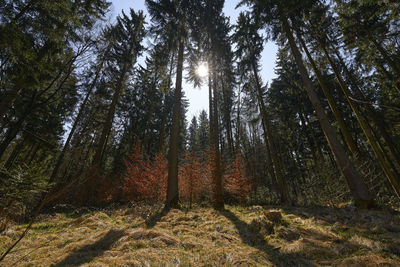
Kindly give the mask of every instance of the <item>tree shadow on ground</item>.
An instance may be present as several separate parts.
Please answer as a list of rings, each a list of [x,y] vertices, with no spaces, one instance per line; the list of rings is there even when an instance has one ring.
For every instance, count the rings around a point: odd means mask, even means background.
[[[352,226],[361,225],[371,223],[383,223],[389,220],[391,220],[397,224],[400,228],[400,223],[398,223],[400,218],[400,212],[393,210],[381,210],[375,209],[371,210],[363,209],[358,209],[354,207],[350,206],[339,208],[330,207],[322,206],[317,206],[313,207],[275,207],[281,209],[287,214],[293,214],[302,218],[305,219],[313,218],[325,221],[326,223],[333,224],[337,222],[347,225]],[[268,209],[273,207],[265,207]]]
[[[380,242],[385,246],[389,247],[392,253],[400,256],[400,212],[393,210],[369,210],[357,209],[350,206],[340,208],[326,207],[310,207],[306,208],[286,207],[278,207],[281,209],[288,215],[294,215],[304,219],[311,219],[314,224],[324,226],[332,226],[334,232],[344,235],[353,236],[357,235],[371,240]]]
[[[326,207],[311,207],[307,208],[285,207],[278,207],[290,216],[291,214],[299,217],[303,219],[312,219],[316,224],[337,226],[344,229],[349,228],[360,233],[360,234],[374,232],[387,232],[395,234],[400,234],[400,214],[398,211],[366,210],[358,209],[351,207],[338,208]]]
[[[91,244],[86,245],[71,254],[64,259],[60,262],[52,266],[56,267],[67,266],[78,266],[89,262],[95,258],[101,255],[106,251],[110,249],[112,245],[124,235],[125,231],[123,230],[110,230],[106,235],[97,241]]]
[[[161,219],[163,217],[168,214],[168,213],[170,209],[166,208],[164,208],[158,211],[147,219],[145,222],[147,228],[149,229],[154,227]]]
[[[261,234],[256,232],[251,229],[250,225],[238,218],[234,213],[229,210],[221,210],[220,213],[234,224],[239,233],[242,242],[263,252],[264,252],[268,260],[276,266],[309,266],[313,264],[295,255],[281,253],[278,248],[272,246],[267,243],[264,238]]]

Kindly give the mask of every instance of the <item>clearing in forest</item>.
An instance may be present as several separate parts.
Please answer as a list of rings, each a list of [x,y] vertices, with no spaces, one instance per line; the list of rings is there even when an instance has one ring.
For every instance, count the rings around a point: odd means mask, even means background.
[[[228,206],[223,212],[200,207],[187,211],[174,209],[165,215],[157,213],[157,207],[133,204],[129,206],[92,211],[80,210],[41,216],[28,235],[1,264],[5,266],[238,266],[397,266],[400,261],[400,215],[394,212],[382,211],[359,211],[350,207],[338,209],[319,207],[310,208],[266,207],[255,206],[251,207]],[[0,253],[2,253],[23,230],[26,225],[13,225],[0,235]]]

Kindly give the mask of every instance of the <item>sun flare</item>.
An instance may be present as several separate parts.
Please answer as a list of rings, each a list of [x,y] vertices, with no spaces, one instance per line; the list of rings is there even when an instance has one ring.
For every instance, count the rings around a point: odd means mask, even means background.
[[[208,74],[208,67],[207,63],[203,62],[204,63],[201,63],[197,66],[196,73],[200,78],[203,78],[207,76]]]

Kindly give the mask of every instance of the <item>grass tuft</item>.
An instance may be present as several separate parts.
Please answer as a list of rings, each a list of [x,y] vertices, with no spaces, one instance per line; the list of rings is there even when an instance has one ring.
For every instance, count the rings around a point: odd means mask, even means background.
[[[228,206],[226,211],[216,211],[210,208],[200,207],[184,211],[173,208],[169,213],[158,216],[151,224],[146,224],[147,220],[159,212],[160,207],[134,204],[136,205],[110,209],[102,211],[90,211],[78,217],[58,214],[42,216],[40,222],[33,225],[32,231],[27,236],[3,262],[4,266],[64,266],[68,265],[95,266],[269,266],[317,265],[350,266],[396,266],[400,260],[399,215],[395,213],[372,211],[359,212],[346,208],[337,209],[320,207],[314,208],[261,207],[261,206],[246,207]],[[13,225],[0,234],[0,252],[4,251],[23,230],[25,225]]]

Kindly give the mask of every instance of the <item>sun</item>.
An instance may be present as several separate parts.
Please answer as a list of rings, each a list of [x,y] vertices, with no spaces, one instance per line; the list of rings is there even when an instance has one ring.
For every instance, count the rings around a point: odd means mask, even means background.
[[[208,76],[208,73],[209,69],[208,68],[208,64],[205,62],[200,63],[197,67],[196,72],[196,74],[201,78],[206,78],[204,77]]]

